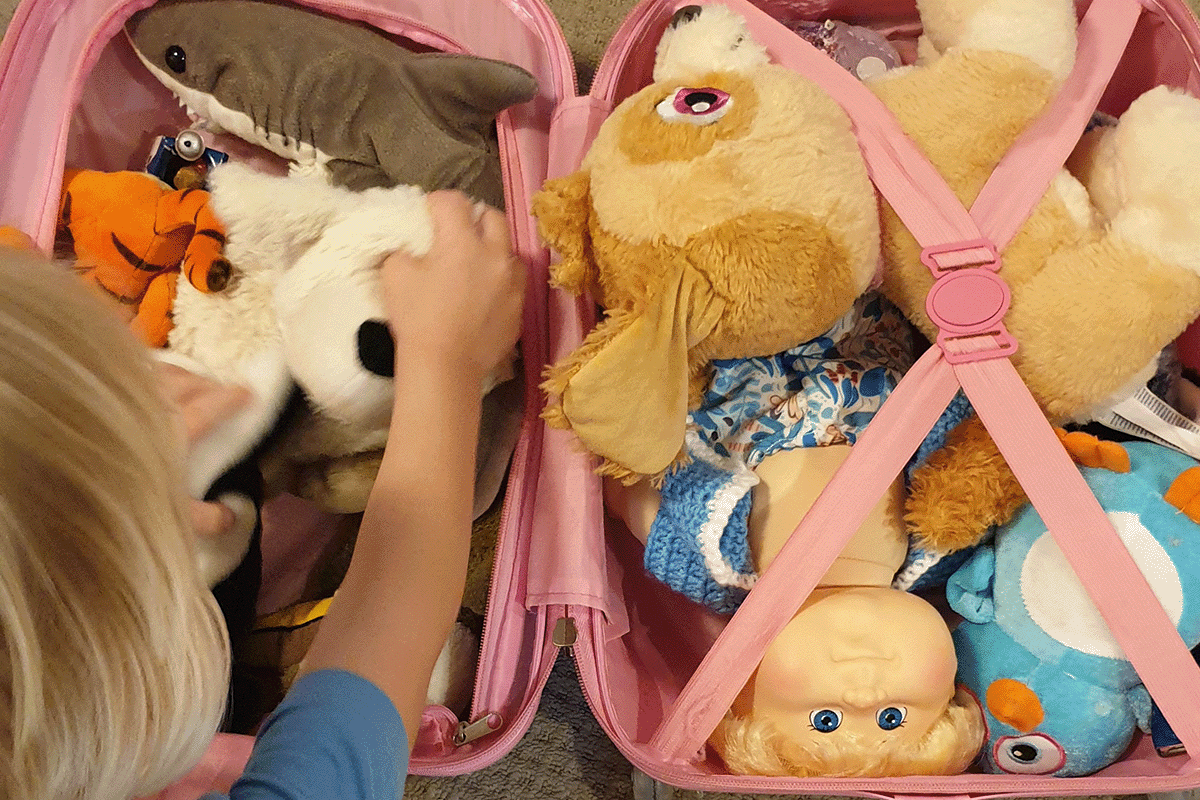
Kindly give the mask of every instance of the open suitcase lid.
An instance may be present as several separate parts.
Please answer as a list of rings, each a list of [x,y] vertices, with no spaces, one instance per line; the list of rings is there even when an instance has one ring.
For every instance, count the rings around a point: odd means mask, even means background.
[[[301,6],[362,22],[426,48],[508,61],[528,70],[539,82],[539,95],[502,113],[497,123],[504,174],[507,212],[516,250],[530,264],[521,344],[525,369],[525,418],[510,468],[474,700],[476,726],[464,736],[459,721],[443,708],[428,708],[409,769],[418,774],[460,774],[497,761],[528,728],[557,652],[544,625],[546,616],[526,606],[523,567],[531,545],[542,429],[538,386],[550,325],[546,310],[548,251],[540,244],[528,200],[546,179],[551,115],[561,100],[576,93],[573,60],[556,19],[539,0],[302,0]],[[48,251],[53,240],[63,169],[68,159],[101,169],[141,169],[139,144],[176,104],[168,92],[143,73],[120,31],[131,14],[152,4],[146,0],[27,0],[17,8],[0,47],[0,142],[8,156],[0,166],[0,220],[30,233]],[[221,735],[189,781],[176,785],[166,796],[187,796],[190,787],[214,788],[226,776],[237,776],[249,752],[250,738]],[[103,126],[80,135],[71,122],[82,102],[103,121]],[[263,519],[300,517],[302,524],[323,525],[323,519],[307,519],[285,503],[283,509],[267,504]],[[500,731],[473,742],[476,733],[490,733],[502,721]]]
[[[713,791],[862,794],[866,796],[1003,794],[1010,795],[1120,793],[1188,788],[1200,783],[1195,760],[1157,758],[1146,740],[1135,753],[1092,777],[1063,779],[971,774],[958,776],[875,779],[807,779],[730,776],[696,753],[770,640],[798,606],[847,537],[822,537],[814,531],[834,529],[840,501],[819,500],[786,549],[794,557],[783,567],[793,598],[782,589],[781,553],[711,651],[693,653],[696,673],[679,674],[663,663],[649,642],[656,624],[666,624],[685,604],[642,584],[636,590],[651,593],[650,608],[632,609],[624,599],[629,585],[638,581],[638,554],[613,554],[621,545],[606,545],[599,479],[590,473],[590,462],[552,432],[545,439],[542,473],[572,493],[548,498],[541,511],[559,514],[558,528],[572,517],[608,571],[601,577],[589,573],[583,592],[598,599],[566,610],[577,633],[576,655],[585,692],[602,726],[626,756],[647,774],[676,786]],[[676,0],[647,0],[635,8],[613,40],[598,71],[591,96],[566,102],[556,118],[551,153],[551,175],[565,174],[576,168],[601,122],[618,102],[648,83],[655,46],[674,10],[689,3]],[[1145,13],[1132,2],[1118,12],[1133,33],[1132,46],[1119,58],[1118,79],[1093,88],[1102,111],[1121,112],[1136,95],[1161,82],[1197,93],[1200,88],[1200,32],[1188,7],[1177,0],[1149,1]],[[1171,667],[1165,667],[1145,649],[1132,659],[1152,693],[1162,698],[1165,712],[1172,694],[1181,737],[1200,744],[1189,711],[1200,696],[1200,679],[1185,647],[1163,647],[1170,651]],[[915,20],[913,3],[808,3],[794,17],[836,16],[854,22]],[[981,393],[979,414],[995,435],[1005,426],[1035,439],[1049,429],[1030,397],[1017,421],[992,428],[991,421],[1005,416],[1012,399],[988,402]],[[751,26],[777,58],[794,67],[790,48],[758,8],[771,9],[772,3],[725,2],[751,19]],[[551,357],[571,351],[594,322],[590,307],[581,307],[551,342]],[[969,243],[984,237],[967,235],[975,223],[938,219],[945,229],[912,231],[927,248],[947,242]],[[928,384],[925,402],[936,405],[934,416],[908,425],[922,425],[921,437],[959,384],[935,375],[927,363],[921,370]],[[1138,642],[1138,618],[1117,607],[1124,601],[1111,594],[1097,602],[1108,619],[1124,619],[1112,626],[1119,640]],[[1088,586],[1099,587],[1115,577],[1090,564],[1080,542],[1066,542],[1055,536]],[[1068,462],[1043,470],[1032,451],[1012,463],[1018,475],[1079,474]],[[1002,210],[978,224],[1001,244],[1024,218],[1006,221]],[[1028,485],[1021,479],[1041,514],[1055,530],[1054,494]],[[1166,643],[1175,631],[1147,591],[1144,619],[1154,615]],[[872,177],[895,183],[887,162],[872,162]],[[573,298],[550,296],[565,317],[572,312]],[[890,482],[912,448],[883,470]],[[622,639],[641,640],[642,648],[636,657],[620,643]],[[1106,26],[1093,24],[1088,35],[1094,40],[1110,36]],[[1171,670],[1190,684],[1185,691],[1173,691]],[[859,134],[878,135],[863,119],[855,118]],[[772,575],[775,581],[755,606],[755,597]],[[775,627],[746,621],[776,617]],[[777,10],[796,12],[795,4],[780,2]],[[842,480],[841,502],[853,496]],[[869,490],[858,484],[858,492],[878,489],[872,476]],[[803,568],[801,553],[817,565]],[[1124,575],[1143,583],[1135,569]],[[1078,3],[1081,13],[1092,4]],[[854,477],[872,472],[864,467]]]

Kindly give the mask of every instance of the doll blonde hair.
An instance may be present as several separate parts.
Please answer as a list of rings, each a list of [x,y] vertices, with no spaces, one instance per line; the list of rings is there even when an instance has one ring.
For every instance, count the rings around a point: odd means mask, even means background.
[[[736,774],[803,777],[876,777],[914,775],[948,775],[961,773],[975,760],[985,739],[985,726],[979,705],[969,693],[959,688],[946,710],[916,746],[892,746],[887,738],[862,741],[846,737],[834,738],[817,750],[785,736],[770,720],[726,715],[709,740],[730,771]]]
[[[218,608],[198,574],[180,464],[181,438],[155,385],[150,359],[112,312],[104,308],[69,271],[31,254],[5,248],[0,249],[0,764],[11,765],[0,774],[0,797],[28,800],[100,798],[119,800],[157,791],[197,762],[220,722],[228,683],[228,642]]]

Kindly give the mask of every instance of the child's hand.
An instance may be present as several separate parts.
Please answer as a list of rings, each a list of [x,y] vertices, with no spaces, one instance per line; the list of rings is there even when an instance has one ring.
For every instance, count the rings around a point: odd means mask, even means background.
[[[247,403],[251,396],[246,388],[222,384],[166,362],[156,364],[160,389],[170,406],[177,411],[175,422],[179,436],[187,452],[193,444]],[[193,528],[199,537],[218,537],[231,529],[236,519],[234,511],[222,503],[192,500],[190,509]]]
[[[467,197],[456,191],[437,191],[427,197],[434,228],[434,242],[427,255],[419,258],[396,252],[385,260],[382,270],[384,297],[391,331],[396,343],[397,375],[419,371],[451,369],[462,381],[476,375],[481,382],[510,352],[519,335],[525,283],[525,266],[512,252],[508,227],[503,212],[487,207],[480,213]]]

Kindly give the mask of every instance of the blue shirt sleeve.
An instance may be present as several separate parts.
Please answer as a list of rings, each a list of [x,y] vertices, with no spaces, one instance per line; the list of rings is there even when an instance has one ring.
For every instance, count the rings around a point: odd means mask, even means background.
[[[302,677],[261,727],[243,776],[232,786],[229,795],[206,795],[214,800],[382,800],[395,800],[402,796],[408,763],[408,742],[402,719],[390,699],[373,683],[353,673],[339,670],[321,670]]]

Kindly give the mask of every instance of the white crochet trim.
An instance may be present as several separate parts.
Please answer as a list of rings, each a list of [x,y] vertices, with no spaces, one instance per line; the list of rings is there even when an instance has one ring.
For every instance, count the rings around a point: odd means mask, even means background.
[[[942,559],[942,555],[933,551],[925,551],[912,562],[903,568],[893,579],[892,588],[906,591],[910,590],[917,580],[926,573]]]
[[[695,431],[688,431],[685,436],[687,450],[691,456],[712,466],[733,473],[728,482],[716,491],[706,505],[708,513],[697,534],[697,541],[707,569],[713,579],[718,585],[749,590],[757,580],[757,575],[738,572],[720,553],[720,540],[736,505],[759,480],[756,473],[739,460],[722,458],[705,445]]]

